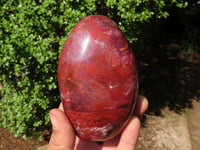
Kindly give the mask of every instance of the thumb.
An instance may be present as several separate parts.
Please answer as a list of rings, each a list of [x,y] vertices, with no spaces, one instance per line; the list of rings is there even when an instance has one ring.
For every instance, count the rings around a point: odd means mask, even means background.
[[[52,125],[52,133],[50,141],[47,149],[50,150],[73,150],[75,145],[75,133],[73,128],[69,120],[63,111],[62,111],[58,109],[52,109],[49,114]]]

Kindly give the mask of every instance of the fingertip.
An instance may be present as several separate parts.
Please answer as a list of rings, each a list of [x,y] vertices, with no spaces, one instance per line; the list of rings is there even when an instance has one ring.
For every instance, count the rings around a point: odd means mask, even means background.
[[[129,121],[126,128],[125,127],[126,132],[131,133],[133,133],[133,131],[137,130],[135,131],[139,130],[141,123],[139,118],[135,116],[132,116]]]
[[[140,95],[139,94],[138,99],[148,106],[148,99],[144,96],[142,95]]]
[[[146,97],[145,97],[141,95],[139,95],[137,100],[136,105],[134,110],[133,115],[137,116],[140,120],[148,108],[149,104],[149,103]]]
[[[142,106],[141,111],[144,113],[148,108],[149,104],[148,99],[145,97],[141,95],[139,97],[140,102],[141,100]]]
[[[73,126],[72,125],[68,117],[67,116],[62,110],[58,109],[53,109],[49,112],[50,120],[51,120],[53,127],[54,125],[58,127],[56,129],[60,131],[60,132],[67,131],[74,132]]]
[[[64,112],[63,106],[62,102],[61,102],[58,109],[63,111]]]
[[[135,116],[133,116],[130,120],[129,122],[122,133],[121,137],[117,150],[122,150],[127,149],[125,150],[130,150],[134,149],[136,145],[137,139],[138,138],[141,124],[139,118]]]

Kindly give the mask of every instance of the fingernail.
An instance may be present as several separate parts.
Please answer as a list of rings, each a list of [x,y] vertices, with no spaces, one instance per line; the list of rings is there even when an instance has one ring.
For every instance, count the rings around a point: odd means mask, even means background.
[[[58,128],[58,123],[56,118],[55,115],[54,115],[51,113],[49,113],[50,119],[52,124],[52,128],[55,130],[59,129]]]
[[[134,113],[140,120],[142,118],[148,107],[148,101],[146,97],[140,95],[138,98],[137,105],[136,103],[137,106],[134,111]]]
[[[141,120],[144,114],[148,108],[148,101],[145,97],[144,100],[143,98],[141,104],[142,102],[141,106],[142,105],[140,112],[139,119]]]
[[[143,111],[145,108],[145,111],[148,107],[149,103],[146,97],[145,99],[144,97],[143,102]]]

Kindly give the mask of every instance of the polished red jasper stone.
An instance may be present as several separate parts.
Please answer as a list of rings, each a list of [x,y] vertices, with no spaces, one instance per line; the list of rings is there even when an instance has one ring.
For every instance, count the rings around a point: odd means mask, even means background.
[[[128,42],[116,23],[107,17],[99,15],[92,15],[81,20],[73,29],[67,39],[62,50],[60,57],[58,71],[58,80],[64,111],[69,118],[78,136],[83,139],[98,141],[108,140],[118,134],[126,124],[133,110],[134,105],[137,92],[137,74],[134,56],[131,48]]]

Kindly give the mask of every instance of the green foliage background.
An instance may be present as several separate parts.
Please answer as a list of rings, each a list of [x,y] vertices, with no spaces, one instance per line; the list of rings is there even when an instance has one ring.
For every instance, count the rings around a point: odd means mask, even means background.
[[[130,42],[136,41],[141,32],[140,25],[149,21],[152,17],[159,18],[165,18],[169,15],[166,10],[173,5],[181,8],[186,6],[188,4],[182,0],[96,0],[38,0],[1,0],[0,3],[0,83],[2,87],[0,90],[0,116],[1,114],[0,125],[7,128],[17,136],[25,135],[23,136],[31,135],[36,131],[40,131],[44,126],[49,123],[49,118],[48,113],[50,109],[58,105],[60,99],[57,81],[57,68],[60,52],[65,41],[69,33],[79,20],[89,15],[98,14],[106,15],[115,21],[120,27]]]

